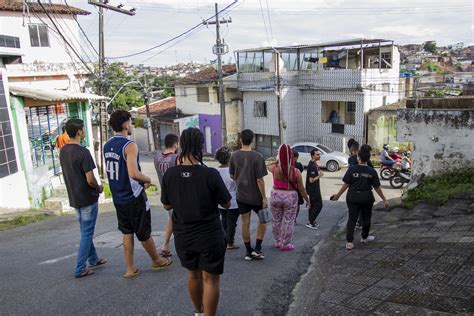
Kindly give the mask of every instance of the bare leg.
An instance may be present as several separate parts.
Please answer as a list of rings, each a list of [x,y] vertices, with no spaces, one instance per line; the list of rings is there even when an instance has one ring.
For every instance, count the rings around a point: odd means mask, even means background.
[[[243,214],[241,215],[242,221],[242,238],[244,242],[250,242],[250,216],[251,212],[247,212],[249,213]]]
[[[152,237],[149,238],[149,239],[143,242],[142,243],[143,248],[145,249],[151,258],[153,262],[153,265],[158,266],[165,264],[167,260],[160,257],[157,252],[154,241]]]
[[[188,270],[188,290],[192,301],[195,307],[195,312],[199,313],[203,312],[203,295],[204,289],[202,271],[200,270],[196,270],[194,271]]]
[[[257,234],[257,239],[263,240],[265,235],[266,229],[266,225],[267,227],[266,223],[261,223],[258,225]]]
[[[204,316],[213,316],[216,314],[220,293],[220,276],[211,274],[203,271],[204,287],[204,296],[203,300],[204,306]]]
[[[126,275],[131,275],[136,271],[136,267],[134,265],[134,260],[133,256],[134,250],[134,235],[132,234],[124,234],[123,237],[124,254],[125,258],[126,268],[127,268]]]
[[[172,221],[171,216],[168,220],[166,227],[164,239],[161,249],[164,250],[169,251],[169,244],[172,232]]]

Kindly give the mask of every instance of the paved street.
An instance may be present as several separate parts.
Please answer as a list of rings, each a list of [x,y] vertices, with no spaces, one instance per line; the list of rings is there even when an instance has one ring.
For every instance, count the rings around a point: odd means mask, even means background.
[[[177,260],[167,271],[153,272],[150,268],[150,262],[145,252],[140,247],[136,248],[136,264],[143,271],[140,276],[132,280],[123,279],[121,275],[124,271],[121,236],[116,227],[116,218],[111,204],[101,206],[96,232],[95,242],[99,255],[110,260],[106,266],[98,268],[95,275],[82,279],[74,279],[73,272],[79,235],[79,229],[73,214],[0,233],[1,246],[0,255],[3,259],[0,264],[1,293],[0,312],[11,314],[113,314],[145,314],[182,315],[191,314],[193,308],[187,293],[186,273]],[[285,253],[272,249],[271,228],[269,227],[264,243],[265,260],[257,262],[244,262],[244,248],[227,252],[226,265],[221,285],[221,299],[218,310],[220,315],[283,314],[291,302],[292,290],[307,269],[314,251],[313,247],[333,233],[335,228],[345,213],[346,208],[343,202],[327,202],[320,217],[321,230],[313,231],[304,227],[307,215],[306,209],[301,211],[295,231],[295,251]],[[167,215],[159,205],[159,196],[151,196],[153,232],[157,245],[161,243]],[[326,199],[338,189],[344,169],[337,173],[325,173],[322,197]],[[157,182],[151,156],[142,155],[142,169]],[[255,236],[256,220],[254,215],[251,236]],[[271,187],[271,176],[266,178],[268,194]],[[242,247],[239,224],[237,235],[237,241]],[[397,195],[399,191],[389,194]]]
[[[313,259],[312,269],[306,274],[295,293],[296,299],[291,308],[290,315],[365,315],[369,314],[388,315],[429,315],[470,314],[474,313],[474,194],[467,194],[451,200],[441,208],[428,204],[421,204],[412,210],[396,208],[389,212],[375,212],[372,233],[377,237],[375,242],[363,245],[356,238],[355,248],[350,251],[344,249],[344,234],[338,234],[321,243]]]

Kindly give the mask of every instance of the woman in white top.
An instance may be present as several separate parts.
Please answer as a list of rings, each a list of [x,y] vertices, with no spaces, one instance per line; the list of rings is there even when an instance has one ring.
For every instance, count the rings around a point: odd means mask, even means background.
[[[219,208],[221,215],[221,221],[224,229],[226,233],[227,250],[238,249],[239,247],[234,244],[234,240],[237,223],[238,218],[240,214],[236,200],[236,185],[233,179],[231,179],[229,172],[229,163],[231,155],[231,149],[225,146],[218,149],[215,155],[215,158],[220,164],[218,168],[216,168],[220,174],[228,190],[232,197],[231,201],[231,205],[229,209],[225,209]]]

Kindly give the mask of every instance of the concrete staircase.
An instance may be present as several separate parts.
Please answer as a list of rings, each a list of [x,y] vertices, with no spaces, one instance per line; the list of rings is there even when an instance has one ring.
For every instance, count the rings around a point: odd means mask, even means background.
[[[72,212],[73,208],[69,205],[69,201],[65,185],[62,185],[52,190],[52,194],[49,198],[44,201],[44,210],[52,211],[56,214],[61,215],[65,213]]]

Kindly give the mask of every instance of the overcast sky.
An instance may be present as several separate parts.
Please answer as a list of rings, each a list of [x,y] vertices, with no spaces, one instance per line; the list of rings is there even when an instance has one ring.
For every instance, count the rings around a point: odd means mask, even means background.
[[[231,52],[223,57],[227,63],[234,50],[272,45],[314,44],[323,42],[363,37],[393,39],[397,44],[418,43],[429,40],[436,40],[439,46],[463,42],[467,45],[474,44],[474,1],[469,0],[285,0],[238,0],[225,14],[226,18],[232,17],[232,24],[222,26],[222,34]],[[125,0],[121,2],[129,8],[136,7],[136,16],[129,16],[109,11],[105,13],[106,45],[106,57],[123,56],[143,50],[162,43],[196,25],[214,14],[214,1],[198,0]],[[215,26],[199,28],[187,36],[169,44],[144,54],[118,60],[136,64],[156,65],[161,66],[190,61],[204,62],[217,58],[212,53],[212,46],[215,42]],[[68,0],[69,4],[93,12],[88,16],[80,16],[79,21],[92,41],[96,46],[98,30],[98,15],[95,9],[84,0]],[[219,7],[224,8],[234,0],[218,0]],[[118,0],[110,0],[111,4],[120,4]]]

